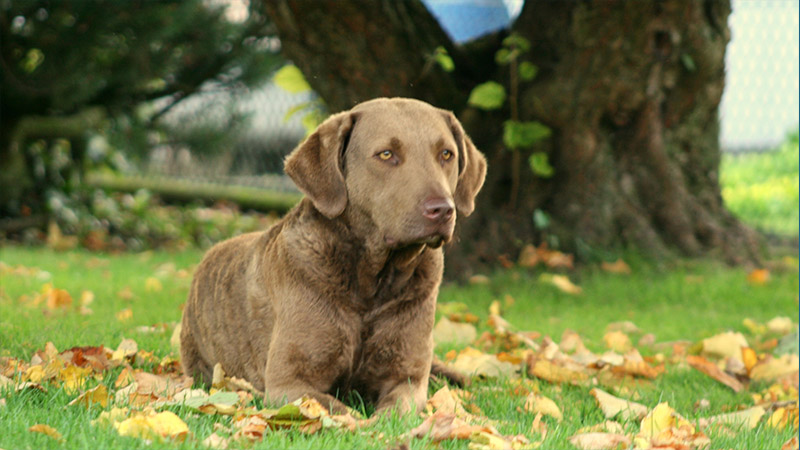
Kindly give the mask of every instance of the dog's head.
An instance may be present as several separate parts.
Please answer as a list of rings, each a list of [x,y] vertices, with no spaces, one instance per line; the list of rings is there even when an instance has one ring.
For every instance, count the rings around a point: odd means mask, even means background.
[[[421,243],[436,247],[452,238],[457,211],[467,217],[474,209],[474,199],[483,184],[486,171],[486,160],[473,144],[453,114],[418,100],[396,98],[373,100],[359,104],[351,110],[333,115],[323,123],[286,158],[285,171],[319,211],[328,218],[345,217],[354,232],[376,238],[390,249]]]

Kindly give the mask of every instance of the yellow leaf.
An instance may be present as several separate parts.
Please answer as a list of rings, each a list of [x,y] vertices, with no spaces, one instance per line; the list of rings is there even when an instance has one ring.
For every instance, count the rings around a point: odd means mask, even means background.
[[[37,424],[30,427],[27,431],[34,432],[44,434],[58,441],[62,440],[62,435],[54,428],[48,425],[44,424]]]
[[[80,301],[80,305],[84,307],[88,307],[94,300],[95,296],[93,292],[88,290],[84,290],[81,294]]]
[[[641,404],[631,401],[616,397],[598,388],[594,388],[589,393],[594,397],[606,418],[613,418],[619,414],[622,419],[629,420],[638,420],[647,415],[648,411],[647,407]]]
[[[767,330],[765,325],[760,324],[749,318],[745,318],[742,323],[752,334],[757,335],[765,334]]]
[[[88,367],[83,368],[71,365],[70,365],[59,371],[59,378],[63,383],[64,388],[66,392],[73,393],[78,391],[85,381],[86,377],[91,373],[92,369]]]
[[[675,412],[669,405],[667,402],[659,403],[659,404],[642,419],[640,429],[639,435],[648,438],[655,437],[663,431],[675,425],[675,421],[673,417]]]
[[[740,332],[725,332],[702,340],[702,351],[705,355],[722,358],[728,357],[740,360],[742,359],[741,347],[749,347],[746,339]]]
[[[100,384],[94,388],[87,391],[77,397],[68,403],[69,406],[79,404],[87,408],[92,404],[98,404],[103,408],[107,407],[109,399],[108,391],[105,385]]]
[[[116,313],[116,319],[121,322],[127,321],[131,319],[133,315],[132,309],[130,308],[126,308]]]
[[[545,396],[531,392],[527,397],[524,406],[525,411],[533,413],[539,413],[553,417],[559,422],[563,420],[563,415],[556,403],[551,399]]]
[[[138,345],[135,340],[129,339],[123,339],[120,343],[118,347],[112,354],[111,360],[120,361],[127,357],[135,355],[138,351]]]
[[[160,280],[154,277],[148,277],[145,282],[145,292],[160,292],[163,288],[162,284]]]
[[[742,360],[748,373],[749,373],[752,368],[756,365],[758,361],[758,357],[753,349],[748,347],[742,347],[741,352],[742,350]]]
[[[582,288],[572,283],[567,276],[561,275],[551,275],[550,282],[560,290],[566,293],[576,295],[582,293]]]
[[[627,334],[626,334],[621,331],[610,331],[603,336],[603,339],[606,346],[612,350],[621,353],[626,353],[632,348],[632,344],[630,339]]]
[[[65,290],[61,289],[52,288],[47,291],[47,297],[46,306],[50,309],[64,308],[68,308],[72,303],[72,299],[69,293]]]
[[[631,273],[631,267],[621,259],[617,259],[615,262],[611,263],[605,262],[605,261],[601,263],[601,269],[607,272],[617,274],[624,274],[626,275]]]
[[[128,416],[129,412],[129,408],[124,408],[112,407],[111,410],[101,412],[97,419],[92,420],[90,423],[95,426],[100,425],[106,426],[110,425],[114,425],[124,420]]]
[[[564,383],[579,384],[588,380],[588,374],[580,372],[564,367],[558,366],[547,360],[538,359],[529,370],[530,374],[537,377],[553,383]]]
[[[188,426],[176,415],[170,411],[166,411],[156,414],[152,412],[136,415],[114,425],[119,435],[145,439],[164,438],[183,441],[188,433]]]

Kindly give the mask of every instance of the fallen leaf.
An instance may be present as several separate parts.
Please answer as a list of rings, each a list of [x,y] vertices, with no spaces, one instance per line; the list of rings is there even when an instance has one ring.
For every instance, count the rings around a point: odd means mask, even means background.
[[[77,236],[64,236],[57,223],[53,220],[51,220],[48,225],[48,230],[46,242],[48,247],[58,251],[63,251],[72,249],[76,247],[78,243],[78,239]]]
[[[588,380],[588,374],[580,372],[564,367],[559,366],[547,360],[541,359],[537,359],[531,366],[529,362],[529,374],[538,378],[554,383],[560,383],[581,384]]]
[[[722,414],[706,418],[701,418],[698,422],[700,426],[704,428],[714,424],[722,424],[738,426],[742,426],[748,429],[754,429],[766,412],[764,408],[760,406],[756,406],[748,409],[731,413]]]
[[[628,351],[632,348],[632,344],[630,339],[627,334],[626,334],[621,331],[610,331],[603,336],[603,340],[606,346],[612,350],[620,353],[624,353]]]
[[[628,334],[638,334],[642,331],[631,321],[621,321],[619,322],[613,322],[608,324],[605,329],[606,332],[619,331]]]
[[[524,406],[524,410],[535,414],[539,413],[553,417],[559,422],[563,420],[563,415],[560,409],[555,402],[551,399],[542,395],[531,392],[527,397]]]
[[[700,356],[691,355],[686,358],[688,364],[697,370],[724,384],[736,392],[739,392],[744,389],[744,385],[736,378],[724,372],[717,367],[717,365]]]
[[[72,303],[72,298],[68,292],[64,289],[50,288],[46,294],[47,298],[46,305],[48,309],[54,310],[60,308],[68,308]]]
[[[763,285],[767,283],[770,278],[770,274],[769,270],[765,269],[754,269],[748,274],[747,279],[748,282],[755,285]]]
[[[741,348],[749,346],[744,336],[738,332],[725,332],[702,340],[702,353],[707,356],[723,358],[726,357],[741,359]]]
[[[107,387],[103,383],[94,388],[86,391],[68,403],[68,406],[81,405],[88,408],[93,404],[98,404],[103,408],[107,407],[109,400],[109,395]]]
[[[44,434],[58,441],[62,441],[62,435],[54,428],[48,425],[44,424],[37,424],[28,428],[28,431],[33,432]]]
[[[799,416],[798,411],[798,405],[796,402],[789,406],[781,407],[777,408],[772,414],[766,423],[771,427],[777,429],[781,429],[786,428],[790,423],[796,431],[798,428],[798,420]]]
[[[480,274],[476,274],[476,275],[471,276],[468,281],[469,281],[469,284],[474,285],[485,285],[490,283],[490,280],[488,276]]]
[[[508,362],[500,361],[496,355],[484,353],[472,347],[468,347],[461,351],[453,362],[448,364],[454,369],[461,372],[472,376],[495,377],[510,377],[515,375],[518,367]]]
[[[627,275],[631,274],[631,270],[630,266],[621,259],[617,259],[614,263],[605,262],[605,261],[601,263],[601,269],[607,272],[617,274],[622,274]]]
[[[766,326],[768,331],[775,334],[784,335],[791,333],[795,327],[795,325],[791,319],[787,317],[776,317],[767,322]]]
[[[748,347],[742,347],[741,351],[742,353],[742,361],[748,374],[751,370],[758,362],[758,358],[756,352],[752,349]]]
[[[427,437],[435,441],[439,441],[453,439],[468,439],[474,433],[482,431],[486,428],[481,425],[476,425],[470,424],[459,418],[454,414],[443,411],[438,411],[427,417],[419,426],[408,431],[412,437],[420,438]]]
[[[111,361],[121,361],[126,358],[136,355],[138,351],[138,344],[132,339],[123,339],[117,348],[112,354]]]
[[[549,282],[555,286],[563,292],[570,294],[577,295],[582,293],[582,288],[572,283],[567,276],[561,275],[552,275],[548,276],[542,276],[543,281]]]
[[[785,354],[779,357],[769,355],[763,360],[754,365],[749,372],[751,380],[760,380],[769,381],[798,372],[800,369],[800,361],[797,354]]]
[[[697,431],[693,425],[675,411],[666,402],[659,404],[642,419],[640,430],[634,440],[634,445],[638,448],[701,448],[710,445],[710,440],[702,431]]]
[[[227,449],[229,445],[229,439],[221,436],[217,433],[213,433],[200,443],[206,447],[223,450]]]
[[[170,411],[164,411],[157,414],[151,411],[148,413],[142,413],[126,419],[119,423],[114,425],[119,435],[151,440],[159,438],[184,441],[189,432],[188,427],[178,416]]]
[[[449,343],[453,345],[461,346],[469,344],[473,342],[477,336],[477,332],[475,326],[468,323],[459,323],[453,322],[443,316],[433,329],[433,336],[435,344]]]
[[[798,442],[798,436],[794,436],[791,438],[782,445],[781,450],[798,450],[800,449],[800,445]]]
[[[584,450],[617,449],[629,448],[632,439],[622,434],[618,434],[593,432],[574,435],[568,439],[575,447]]]
[[[92,371],[90,367],[83,368],[72,365],[68,365],[60,370],[58,377],[67,393],[77,392],[82,386]]]
[[[115,317],[118,321],[123,322],[130,320],[133,316],[133,312],[131,308],[125,308],[116,313]]]
[[[158,278],[152,277],[148,277],[145,281],[145,291],[150,293],[159,292],[163,290],[163,286],[161,282]]]
[[[625,420],[638,420],[644,417],[648,411],[647,407],[641,404],[631,401],[616,397],[598,388],[594,388],[590,390],[590,394],[594,397],[606,418],[611,419],[618,415]]]

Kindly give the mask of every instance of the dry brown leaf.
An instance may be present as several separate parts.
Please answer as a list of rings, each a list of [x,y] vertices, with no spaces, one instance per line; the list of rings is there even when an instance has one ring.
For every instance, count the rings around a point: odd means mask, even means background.
[[[601,269],[607,272],[617,274],[623,274],[628,275],[632,273],[630,266],[621,259],[617,259],[614,263],[605,262],[605,261],[601,263]]]
[[[654,367],[649,365],[642,357],[638,350],[632,349],[624,355],[622,364],[612,368],[612,372],[619,374],[626,375],[624,374],[635,376],[648,378],[652,379],[664,372],[665,368],[663,364]]]
[[[28,431],[33,432],[40,433],[48,436],[58,441],[62,441],[62,435],[54,428],[48,425],[44,424],[37,424],[29,427]]]
[[[543,395],[532,392],[527,397],[524,406],[524,410],[535,414],[542,413],[540,414],[548,415],[554,418],[559,422],[563,420],[563,415],[557,404],[551,399]]]
[[[668,448],[701,448],[710,444],[710,440],[704,433],[696,430],[694,426],[665,403],[660,403],[642,419],[640,430],[634,440],[634,445],[639,448],[663,447]]]
[[[436,344],[448,343],[459,346],[467,345],[473,342],[477,336],[477,331],[474,325],[467,323],[455,323],[444,317],[442,317],[433,329],[433,337]]]
[[[629,447],[631,443],[631,439],[627,436],[621,434],[594,432],[589,432],[575,435],[569,438],[569,441],[576,447],[583,450],[619,449],[625,449]]]
[[[468,439],[474,433],[488,429],[484,426],[470,424],[459,418],[454,414],[443,411],[438,411],[427,417],[421,424],[410,431],[411,436],[418,438],[428,437],[434,441],[438,441],[452,439]]]
[[[589,393],[594,397],[606,418],[611,419],[618,415],[625,420],[638,420],[644,417],[648,411],[647,407],[641,404],[631,401],[616,397],[598,388],[593,388]]]
[[[744,385],[737,379],[719,369],[719,367],[701,356],[690,355],[686,359],[690,366],[714,379],[724,384],[736,392],[739,392],[744,389]]]
[[[630,339],[628,335],[621,331],[609,331],[603,336],[603,340],[606,346],[612,350],[617,352],[622,353],[628,352],[632,348],[632,344]]]
[[[782,445],[781,450],[800,450],[800,445],[798,441],[798,436],[794,436],[788,440]]]
[[[767,422],[768,425],[773,428],[780,429],[786,428],[790,423],[796,431],[798,428],[798,421],[799,417],[798,410],[798,404],[796,403],[791,405],[775,409]]]

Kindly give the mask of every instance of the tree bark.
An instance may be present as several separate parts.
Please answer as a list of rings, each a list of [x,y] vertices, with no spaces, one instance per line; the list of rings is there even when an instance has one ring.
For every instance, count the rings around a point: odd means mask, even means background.
[[[519,87],[519,114],[522,120],[539,120],[554,130],[550,138],[516,157],[525,161],[532,151],[545,151],[556,173],[551,179],[539,178],[523,167],[518,201],[510,202],[513,154],[502,146],[502,122],[510,116],[507,108],[488,114],[465,105],[470,89],[489,78],[507,84],[508,68],[495,65],[493,56],[503,36],[490,36],[464,46],[453,45],[420,1],[307,2],[300,0],[282,0],[265,2],[282,40],[284,53],[305,73],[309,82],[335,112],[374,96],[412,96],[455,111],[472,137],[489,159],[489,172],[473,218],[459,221],[459,243],[447,249],[449,275],[463,275],[482,264],[493,264],[500,255],[514,259],[524,244],[548,241],[583,258],[603,257],[610,250],[633,246],[659,258],[673,254],[696,256],[710,254],[738,264],[759,259],[758,237],[724,209],[719,184],[718,108],[724,85],[724,55],[729,36],[727,21],[731,5],[723,1],[686,2],[673,0],[654,2],[601,1],[587,2],[528,0],[511,30],[531,41],[532,49],[523,57],[540,68],[536,79]],[[455,58],[456,70],[450,74],[428,64],[425,57],[441,44]],[[552,219],[547,229],[537,229],[531,216],[539,209]]]

